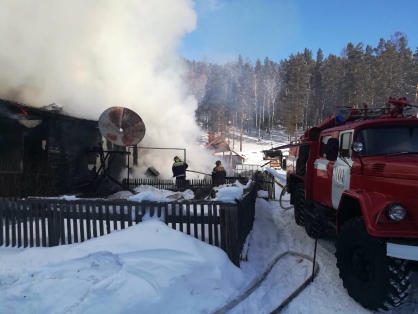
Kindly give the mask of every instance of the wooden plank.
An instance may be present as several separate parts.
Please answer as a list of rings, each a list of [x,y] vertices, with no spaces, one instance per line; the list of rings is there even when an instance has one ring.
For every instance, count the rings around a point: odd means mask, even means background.
[[[46,237],[47,237],[46,234],[46,205],[45,203],[41,203],[40,206],[41,206],[40,211],[41,209],[41,225],[42,231],[41,229],[42,235],[42,247],[47,247],[46,240],[47,240]]]
[[[214,225],[214,231],[215,243],[214,241],[215,246],[220,247],[219,242],[219,226],[218,219],[213,219]],[[218,205],[214,205],[213,208],[213,216],[216,218],[218,218]]]
[[[179,216],[180,220],[179,218],[180,226],[180,231],[183,232],[183,225],[184,221],[183,216],[183,205],[181,204],[176,205],[178,206],[179,210]]]
[[[79,236],[77,222],[77,205],[75,204],[70,204],[70,212],[72,216],[73,227],[74,237],[74,243],[78,243],[79,241]],[[62,221],[63,220],[63,216],[61,216]],[[63,240],[63,235],[62,238]]]
[[[220,248],[226,252],[228,254],[226,247],[226,241],[228,237],[226,233],[225,224],[225,210],[221,205],[219,209],[220,223],[220,230],[221,244]]]
[[[79,213],[78,218],[79,218],[80,236],[80,241],[83,242],[85,241],[84,230],[84,223],[83,214],[84,206],[80,204],[79,207]]]
[[[15,207],[16,205],[17,229],[17,246],[20,248],[22,245],[22,230],[21,226],[22,220],[22,211],[21,204],[16,200]]]
[[[100,236],[103,236],[104,234],[104,217],[103,212],[105,204],[100,204],[98,205],[99,211],[99,215],[98,213],[99,221],[99,226]]]
[[[95,204],[91,205],[92,220],[93,226],[93,237],[96,238],[98,234],[97,233],[97,220],[96,218],[97,214],[96,210],[97,206],[98,205]]]
[[[109,205],[107,204],[105,205],[106,217],[106,228],[107,234],[110,234],[111,233],[110,226],[110,222],[109,209]]]
[[[120,219],[121,229],[125,229],[125,215],[124,211],[125,211],[124,205],[121,205],[120,208]]]
[[[28,208],[28,204],[25,202],[23,202],[22,205],[23,209],[22,213],[23,227],[23,246],[24,248],[28,247]],[[0,217],[2,217],[2,213],[0,211]],[[2,244],[0,240],[0,247]],[[1,203],[0,206],[1,208]]]
[[[54,238],[52,229],[53,229],[52,215],[51,204],[49,201],[46,205],[46,214],[48,233],[48,247],[52,247],[54,242]]]
[[[190,227],[191,223],[190,210],[190,204],[186,204],[186,218],[187,234],[190,235],[191,233]]]
[[[53,206],[52,209],[52,213],[54,221],[54,226],[55,226],[54,230],[55,240],[55,244],[57,247],[60,243],[61,227],[60,213],[57,209],[56,203],[54,208]]]
[[[194,229],[194,236],[197,240],[198,236],[198,229],[197,212],[197,205],[195,204],[193,204],[193,213]]]
[[[209,244],[213,245],[213,238],[212,221],[212,205],[208,205],[208,228]]]
[[[35,235],[36,247],[40,247],[40,219],[39,210],[40,204],[36,203],[34,203],[35,213],[34,221],[35,225]]]
[[[132,221],[132,205],[129,205],[127,206],[128,210],[128,227],[131,227],[133,222]]]
[[[34,207],[33,203],[29,203],[29,229],[30,233],[29,237],[30,243],[29,242],[30,247],[34,247],[34,225],[33,227],[34,222],[33,215]]]
[[[15,204],[16,204],[13,198],[11,198],[9,199],[10,203],[10,221],[12,236],[12,247],[15,247],[16,245],[16,209]]]
[[[86,238],[87,240],[91,239],[91,223],[90,225],[91,218],[90,205],[88,204],[85,206],[86,210],[86,228],[87,234]]]
[[[176,204],[170,204],[171,206],[171,211],[173,220],[172,224],[172,228],[175,230],[176,230],[177,218],[176,220],[177,216],[176,209]]]
[[[65,231],[64,212],[60,209],[62,208],[58,208],[58,204],[55,204],[54,208],[55,212],[58,216],[59,217],[59,221],[61,237],[61,244],[65,244]],[[76,217],[73,217],[73,221],[76,221]],[[77,233],[76,231],[73,232]]]
[[[63,217],[66,217],[67,237],[67,244],[71,244],[73,243],[72,239],[71,224],[71,218],[75,217],[73,216],[71,210],[71,204],[69,203],[65,204],[65,214],[64,211],[64,207],[62,203],[61,202],[60,206],[61,211],[60,211],[63,215]],[[62,240],[63,245],[65,242],[65,235],[63,239]],[[75,233],[76,233],[75,229],[74,232]]]
[[[117,210],[116,205],[114,205],[112,206],[113,222],[113,226],[114,230],[118,230],[117,221]]]
[[[201,222],[202,222],[201,225],[201,239],[203,242],[207,242],[205,240],[205,230],[203,222],[204,214],[204,205],[200,204]]]

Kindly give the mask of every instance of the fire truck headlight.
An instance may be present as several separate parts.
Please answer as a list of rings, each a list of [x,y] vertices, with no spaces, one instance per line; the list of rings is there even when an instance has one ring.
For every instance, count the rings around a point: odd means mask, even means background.
[[[391,220],[397,222],[404,220],[406,218],[407,212],[405,208],[400,204],[394,203],[396,204],[393,204],[389,205],[388,210],[388,215]]]
[[[357,141],[352,144],[352,149],[356,152],[358,153],[362,151],[363,149],[363,144],[360,142]]]

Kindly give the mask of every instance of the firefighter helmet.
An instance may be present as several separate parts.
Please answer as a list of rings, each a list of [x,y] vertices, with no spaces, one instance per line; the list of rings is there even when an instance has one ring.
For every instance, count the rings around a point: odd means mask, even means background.
[[[220,165],[221,163],[220,159],[219,161],[218,159],[215,163],[216,165]]]

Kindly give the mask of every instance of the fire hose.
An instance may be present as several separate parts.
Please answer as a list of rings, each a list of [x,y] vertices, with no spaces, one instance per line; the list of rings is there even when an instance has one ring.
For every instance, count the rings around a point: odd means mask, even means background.
[[[216,314],[222,314],[226,313],[235,307],[240,303],[250,296],[253,292],[259,288],[270,273],[279,260],[288,254],[295,256],[301,257],[310,260],[313,264],[313,270],[311,275],[295,290],[270,313],[279,313],[293,300],[313,281],[314,277],[318,274],[319,270],[319,266],[315,259],[315,256],[313,257],[300,253],[291,251],[287,251],[282,253],[277,256],[258,280],[252,284],[250,288],[244,293],[236,299],[226,305],[220,309],[213,313]],[[315,244],[315,250],[316,248],[316,242]]]
[[[283,197],[287,194],[285,193],[289,193],[288,186],[289,185],[284,185],[276,178],[275,177],[275,181],[282,189],[282,190],[279,197],[279,204],[282,209],[287,210],[292,208],[294,206],[286,206],[288,207],[283,206],[282,202]]]
[[[287,210],[292,208],[294,206],[290,205],[292,206],[286,206],[288,207],[283,206],[282,201],[283,196],[287,193],[288,193],[288,185],[286,185],[282,187],[282,190],[279,197],[279,204],[282,209]]]
[[[211,176],[211,174],[204,173],[202,172],[191,170],[187,170],[185,171],[190,172],[202,174],[206,175]]]

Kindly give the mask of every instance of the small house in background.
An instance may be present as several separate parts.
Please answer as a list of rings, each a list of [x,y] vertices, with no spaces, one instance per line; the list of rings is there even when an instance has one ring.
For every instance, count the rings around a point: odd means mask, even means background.
[[[216,156],[217,156],[217,159],[221,160],[224,166],[232,171],[236,164],[241,164],[245,161],[243,156],[231,149],[228,143],[223,135],[215,136],[215,132],[208,132],[208,143],[205,148],[208,150]]]
[[[208,135],[208,143],[205,148],[214,154],[218,153],[222,153],[229,152],[230,148],[228,143],[223,135],[220,135],[215,137],[215,135],[213,132],[209,132]]]
[[[96,172],[96,154],[89,152],[103,140],[97,125],[97,121],[82,119],[65,115],[60,105],[53,105],[42,108],[35,108],[18,103],[0,99],[0,197],[53,196],[68,193],[79,193],[87,190]]]

